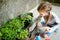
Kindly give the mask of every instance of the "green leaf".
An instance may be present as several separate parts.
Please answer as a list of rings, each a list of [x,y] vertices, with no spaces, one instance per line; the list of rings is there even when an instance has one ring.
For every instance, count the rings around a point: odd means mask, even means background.
[[[2,37],[2,33],[0,31],[0,37]]]

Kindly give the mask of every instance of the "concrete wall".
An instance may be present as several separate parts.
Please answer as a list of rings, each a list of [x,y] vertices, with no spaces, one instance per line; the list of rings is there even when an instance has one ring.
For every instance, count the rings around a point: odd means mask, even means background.
[[[0,23],[9,19],[13,18],[22,13],[28,12],[27,11],[32,9],[33,8],[39,3],[40,3],[40,0],[0,0]]]

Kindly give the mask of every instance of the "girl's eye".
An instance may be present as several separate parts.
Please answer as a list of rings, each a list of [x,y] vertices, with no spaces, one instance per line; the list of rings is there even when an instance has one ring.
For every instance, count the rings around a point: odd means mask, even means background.
[[[50,11],[49,9],[48,11]]]

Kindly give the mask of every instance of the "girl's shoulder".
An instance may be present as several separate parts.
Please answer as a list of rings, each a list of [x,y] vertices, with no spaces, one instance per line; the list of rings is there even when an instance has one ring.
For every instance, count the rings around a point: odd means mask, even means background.
[[[50,14],[55,17],[56,15],[57,17],[56,13],[51,11]]]

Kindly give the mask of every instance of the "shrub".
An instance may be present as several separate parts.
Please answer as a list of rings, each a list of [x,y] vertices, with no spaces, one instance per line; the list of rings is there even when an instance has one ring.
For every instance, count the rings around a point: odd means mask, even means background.
[[[26,21],[30,24],[32,20],[32,16],[28,14],[26,14],[22,17],[17,17],[9,21],[5,22],[3,26],[0,27],[0,37],[1,39],[10,40],[15,40],[19,39],[22,40],[26,40],[26,38],[27,38],[29,33],[27,29],[25,29],[28,27],[25,26],[27,26],[26,23]],[[26,27],[26,28],[25,28],[23,27]]]

